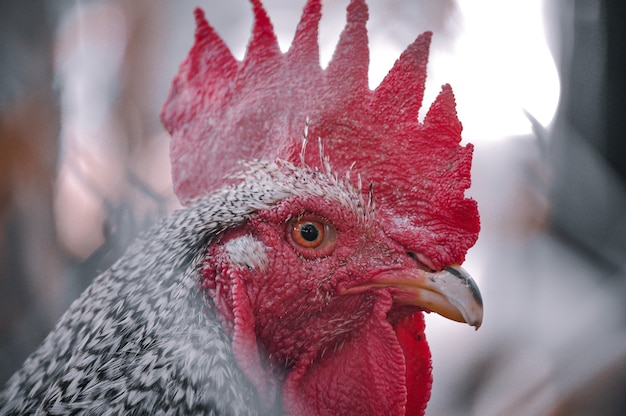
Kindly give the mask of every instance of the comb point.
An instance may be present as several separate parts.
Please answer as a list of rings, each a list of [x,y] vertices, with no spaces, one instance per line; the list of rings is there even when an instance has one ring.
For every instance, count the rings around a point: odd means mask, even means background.
[[[452,89],[449,84],[445,84],[438,95],[425,116],[424,123],[425,127],[431,129],[437,129],[443,132],[447,132],[452,138],[456,137],[458,143],[462,130],[462,125],[457,115],[455,97]]]
[[[222,76],[227,75],[231,75],[235,72],[237,64],[230,50],[220,37],[210,25],[205,18],[204,12],[199,8],[195,8],[194,13],[196,26],[195,35],[195,41],[187,60],[183,65],[188,65],[186,74],[182,73],[189,82],[197,82],[200,86],[204,86],[203,79],[208,78],[211,72],[217,72]]]
[[[418,114],[422,104],[427,74],[427,64],[432,35],[432,32],[424,32],[403,52],[387,75],[376,89],[374,93],[374,104],[378,110],[378,114],[384,114],[385,118],[390,118],[396,122],[411,122],[417,120]]]
[[[355,100],[361,100],[359,92],[369,91],[368,84],[369,55],[368,38],[366,24],[369,17],[368,7],[364,0],[351,0],[347,8],[346,25],[341,33],[339,41],[327,69],[327,78],[334,79],[341,88],[350,91]]]
[[[252,34],[246,53],[244,60],[245,66],[253,64],[260,64],[268,60],[279,57],[281,54],[277,39],[270,19],[260,0],[250,0],[253,7],[254,23]]]
[[[200,8],[196,7],[193,12],[196,25],[196,37],[197,37],[199,33],[203,30],[207,29],[209,26],[207,20],[206,20],[204,11]]]
[[[308,0],[305,6],[299,23],[296,30],[292,44],[287,53],[288,61],[295,63],[307,64],[315,67],[319,67],[319,47],[318,43],[319,23],[321,16],[321,0]]]

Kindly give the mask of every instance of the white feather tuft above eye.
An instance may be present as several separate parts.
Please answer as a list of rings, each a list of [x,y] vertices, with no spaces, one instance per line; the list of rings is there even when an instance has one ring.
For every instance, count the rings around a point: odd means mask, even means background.
[[[264,269],[268,263],[268,256],[264,244],[250,236],[243,236],[234,239],[226,243],[225,247],[231,263],[236,266],[245,267],[252,269]]]

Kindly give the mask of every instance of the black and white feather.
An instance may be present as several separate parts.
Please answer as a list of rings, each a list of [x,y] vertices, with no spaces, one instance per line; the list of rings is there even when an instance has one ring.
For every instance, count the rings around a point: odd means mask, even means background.
[[[129,248],[128,252],[96,280],[70,308],[41,346],[9,381],[0,395],[0,415],[45,414],[147,414],[156,415],[186,414],[231,415],[254,414],[258,412],[258,401],[255,390],[239,370],[232,354],[231,341],[213,314],[210,302],[200,288],[201,265],[206,259],[206,247],[225,230],[240,225],[256,211],[268,208],[280,200],[298,195],[327,196],[331,194],[347,205],[363,203],[360,192],[330,173],[299,168],[287,163],[256,163],[250,163],[241,183],[204,197],[160,222]]]

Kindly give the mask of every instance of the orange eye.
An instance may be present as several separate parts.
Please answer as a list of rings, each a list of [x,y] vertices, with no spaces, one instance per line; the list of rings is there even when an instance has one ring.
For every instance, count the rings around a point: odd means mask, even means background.
[[[329,254],[334,247],[336,235],[335,228],[326,223],[308,218],[302,218],[294,221],[290,227],[291,238],[297,248],[305,249],[305,251],[316,256],[321,256]]]

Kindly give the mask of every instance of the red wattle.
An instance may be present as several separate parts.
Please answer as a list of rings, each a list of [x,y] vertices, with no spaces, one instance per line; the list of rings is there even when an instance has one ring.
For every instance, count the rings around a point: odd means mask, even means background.
[[[425,326],[423,313],[418,312],[394,324],[397,339],[404,353],[405,363],[407,396],[406,411],[406,416],[416,416],[424,414],[428,400],[429,401],[432,382],[432,375],[431,371],[432,367],[431,356],[424,332]]]
[[[392,304],[389,296],[377,302],[367,323],[335,350],[334,347],[313,359],[302,359],[288,376],[283,391],[283,406],[286,413],[296,415],[331,415],[352,414],[402,416],[405,408],[406,394],[403,353],[391,325],[386,319],[387,312]]]

